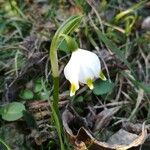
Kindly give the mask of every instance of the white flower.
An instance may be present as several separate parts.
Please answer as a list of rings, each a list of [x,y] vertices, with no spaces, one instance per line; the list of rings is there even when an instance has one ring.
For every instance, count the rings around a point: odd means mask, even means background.
[[[93,89],[93,83],[94,79],[99,77],[103,79],[104,80],[106,80],[105,76],[102,74],[101,70],[101,66],[100,61],[98,57],[95,53],[86,50],[80,49],[75,50],[77,51],[72,52],[71,58],[68,63],[65,67],[64,70],[64,74],[67,80],[68,79],[70,81],[71,85],[70,92],[70,96],[76,95],[75,94],[75,93],[79,88],[79,83],[86,84],[91,89]]]

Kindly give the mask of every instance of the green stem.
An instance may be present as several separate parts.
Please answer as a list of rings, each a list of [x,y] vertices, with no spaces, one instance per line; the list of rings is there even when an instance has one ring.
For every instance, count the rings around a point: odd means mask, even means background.
[[[0,143],[1,143],[8,149],[6,150],[11,150],[9,146],[1,139],[0,138]]]
[[[64,147],[63,141],[62,138],[62,132],[61,123],[59,111],[58,105],[59,97],[59,78],[58,63],[57,53],[57,49],[53,48],[56,46],[53,46],[53,43],[50,48],[50,55],[51,67],[53,79],[53,98],[51,107],[52,113],[52,117],[53,117],[56,128],[58,135],[60,143],[61,149],[61,150],[65,150]]]
[[[53,77],[54,90],[53,93],[53,103],[52,104],[55,109],[56,107],[56,112],[59,116],[58,100],[59,102],[59,77]]]
[[[56,128],[58,135],[60,143],[61,150],[65,150],[63,142],[62,133],[62,123],[60,117],[58,105],[59,99],[59,70],[58,65],[57,48],[58,50],[60,40],[63,40],[65,39],[60,36],[62,36],[62,34],[68,35],[71,32],[78,26],[81,20],[81,16],[75,15],[77,16],[72,16],[65,21],[58,29],[55,34],[52,40],[50,48],[50,53],[49,58],[50,58],[52,74],[53,78],[53,99],[51,103],[51,107],[52,115]],[[59,38],[61,37],[61,39]]]
[[[57,114],[57,116],[59,111],[58,110],[59,93],[59,76],[58,63],[57,50],[53,48],[55,47],[54,44],[52,44],[50,48],[50,55],[51,67],[53,79],[53,87],[54,85],[53,89],[54,87],[53,92],[53,103],[52,101],[53,108],[55,108]],[[53,43],[56,43],[54,42],[53,41],[52,39],[52,42]]]

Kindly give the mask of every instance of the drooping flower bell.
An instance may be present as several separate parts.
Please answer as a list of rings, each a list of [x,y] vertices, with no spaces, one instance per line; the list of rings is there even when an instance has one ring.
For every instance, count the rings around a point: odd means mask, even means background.
[[[75,94],[75,93],[79,88],[79,83],[83,84],[87,84],[87,86],[91,89],[93,89],[93,82],[95,78],[99,78],[99,77],[104,80],[107,80],[101,71],[101,66],[100,61],[98,57],[95,53],[86,50],[80,49],[75,50],[77,51],[72,52],[71,58],[68,63],[65,67],[64,70],[64,74],[67,80],[71,83],[70,92],[70,96],[76,95]]]

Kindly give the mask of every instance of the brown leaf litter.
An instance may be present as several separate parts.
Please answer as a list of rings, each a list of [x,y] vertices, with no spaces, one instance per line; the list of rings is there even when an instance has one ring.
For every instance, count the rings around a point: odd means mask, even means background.
[[[131,133],[123,129],[118,130],[118,131],[109,138],[108,141],[103,142],[105,141],[98,140],[93,136],[90,130],[86,127],[81,126],[75,135],[74,132],[72,128],[70,123],[74,120],[76,116],[73,114],[67,109],[63,112],[62,116],[63,124],[65,131],[69,137],[71,145],[72,143],[73,145],[75,150],[87,150],[85,149],[94,150],[126,150],[131,148],[136,147],[142,144],[145,140],[147,136],[147,130],[145,127],[145,125],[143,125],[142,130],[140,133],[140,134]],[[99,126],[99,128],[105,127],[103,124],[105,121],[105,124],[109,124],[110,120],[110,117],[105,117],[104,116],[109,116],[108,113],[105,112],[106,114],[102,117],[99,118],[95,123],[98,124],[99,122],[99,125],[97,126],[95,125],[97,130]],[[112,108],[107,112],[112,112],[110,113],[115,114],[119,110]],[[100,117],[104,113],[105,110],[100,113]],[[100,118],[101,118],[103,119],[101,120]],[[108,122],[107,120],[108,118]]]

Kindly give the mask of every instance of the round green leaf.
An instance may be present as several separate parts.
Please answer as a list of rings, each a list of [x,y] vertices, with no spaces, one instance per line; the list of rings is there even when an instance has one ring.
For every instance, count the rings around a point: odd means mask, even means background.
[[[19,95],[20,97],[21,98],[25,100],[28,100],[33,98],[34,96],[33,92],[31,90],[25,89],[26,90],[22,90]]]
[[[49,98],[48,94],[44,92],[40,92],[39,95],[40,99],[43,100],[47,100]]]
[[[41,92],[43,88],[42,87],[41,83],[35,83],[34,88],[34,92],[36,93]]]
[[[102,95],[107,93],[111,91],[112,91],[113,87],[114,87],[114,83],[113,83],[109,81],[106,81],[98,80],[94,83],[94,87],[93,91],[95,95]]]
[[[10,103],[4,106],[3,109],[2,114],[1,112],[2,118],[3,119],[7,121],[13,121],[17,120],[23,116],[23,111],[25,110],[25,106],[21,103],[17,102],[14,102]]]

